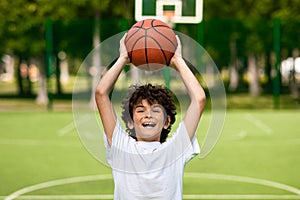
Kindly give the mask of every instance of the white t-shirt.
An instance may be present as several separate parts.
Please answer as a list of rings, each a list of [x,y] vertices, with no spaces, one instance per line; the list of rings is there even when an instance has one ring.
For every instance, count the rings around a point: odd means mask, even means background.
[[[184,167],[187,162],[195,156],[200,153],[199,145],[196,137],[191,141],[189,137],[185,126],[183,122],[180,123],[177,129],[167,141],[161,144],[160,142],[141,142],[137,141],[128,135],[122,128],[118,120],[112,137],[112,144],[110,147],[105,139],[106,152],[107,160],[111,167],[114,179],[115,186],[114,193],[114,200],[142,200],[146,199],[165,200],[182,200],[182,182]]]

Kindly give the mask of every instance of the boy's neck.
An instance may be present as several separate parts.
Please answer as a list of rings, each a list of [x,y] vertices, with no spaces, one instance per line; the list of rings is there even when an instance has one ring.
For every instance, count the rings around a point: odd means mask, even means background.
[[[160,142],[160,136],[153,138],[147,138],[137,137],[137,142]]]

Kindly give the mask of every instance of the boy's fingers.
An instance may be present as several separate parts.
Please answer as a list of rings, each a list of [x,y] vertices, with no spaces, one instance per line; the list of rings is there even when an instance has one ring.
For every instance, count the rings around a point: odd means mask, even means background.
[[[127,35],[127,33],[125,33],[121,39],[120,42],[125,43],[125,39]]]
[[[175,50],[175,55],[178,56],[182,57],[182,49],[181,42],[178,36],[179,35],[176,35],[176,39],[178,44],[177,47],[176,52]]]
[[[125,39],[127,35],[127,34],[126,32],[122,38],[121,38],[120,42],[120,46],[119,51],[121,56],[127,55],[127,51],[125,43]]]

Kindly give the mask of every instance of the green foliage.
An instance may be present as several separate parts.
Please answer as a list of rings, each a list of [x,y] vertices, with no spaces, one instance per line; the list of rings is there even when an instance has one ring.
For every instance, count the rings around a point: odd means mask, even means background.
[[[76,19],[94,19],[97,14],[102,18],[126,18],[129,25],[134,22],[133,18],[134,10],[133,8],[134,0],[68,0],[64,1],[58,0],[15,0],[13,1],[5,0],[0,1],[0,38],[2,42],[0,50],[0,54],[10,52],[17,54],[21,54],[25,57],[37,56],[43,52],[45,47],[44,40],[44,34],[45,30],[44,25],[46,19],[48,18],[54,21],[68,21]],[[224,26],[236,26],[237,23],[232,20],[241,19],[244,23],[243,27],[239,26],[229,35],[223,30],[221,35],[218,39],[212,35],[214,31],[209,31],[215,41],[236,39],[245,42],[245,48],[249,51],[254,51],[259,52],[266,51],[265,38],[269,44],[272,37],[267,36],[266,31],[272,29],[272,24],[266,21],[275,18],[279,18],[284,29],[283,30],[287,36],[283,38],[283,45],[291,49],[296,40],[299,44],[299,23],[291,24],[289,19],[300,20],[299,5],[298,0],[279,0],[275,1],[271,0],[225,0],[223,1],[215,0],[204,1],[204,21],[212,19],[230,20],[229,23],[224,24]],[[228,55],[225,55],[225,61],[228,61]],[[244,36],[247,31],[249,37]],[[225,31],[228,27],[223,27]],[[63,43],[58,45],[64,46]],[[219,21],[219,24],[223,21]]]
[[[15,0],[13,1],[5,0],[0,1],[0,38],[1,42],[0,53],[8,53],[10,52],[19,55],[21,55],[27,59],[31,57],[38,56],[45,51],[45,40],[44,42],[45,27],[44,27],[46,19],[50,19],[54,21],[59,21],[66,22],[72,20],[81,18],[90,19],[94,19],[97,12],[98,12],[104,16],[113,16],[116,12],[120,17],[120,9],[109,9],[120,6],[121,8],[122,4],[114,4],[112,0],[69,0],[65,1],[57,0]],[[81,29],[74,30],[71,35],[74,33],[81,31],[89,31],[81,26]],[[86,37],[90,37],[90,35],[86,35]],[[58,44],[63,46],[65,44]]]
[[[241,20],[245,32],[241,33],[248,35],[244,38],[247,51],[260,53],[268,51],[267,47],[271,45],[272,35],[272,21],[274,18],[278,18],[281,22],[282,30],[284,34],[282,34],[282,44],[284,48],[291,49],[295,48],[295,44],[300,42],[300,32],[299,28],[300,18],[300,11],[299,13],[300,6],[298,0],[257,0],[225,0],[223,1],[214,0],[204,1],[204,19],[208,20],[213,19],[220,19]]]
[[[82,60],[92,48],[95,25],[100,26],[100,40],[102,41],[111,36],[127,29],[134,23],[134,0],[68,0],[64,1],[58,0],[1,0],[0,5],[0,56],[7,53],[17,56],[23,60],[27,60],[31,58],[40,59],[40,63],[44,63],[45,55],[45,23],[48,18],[53,22],[54,49],[52,53],[56,54],[60,51],[65,51],[69,56],[78,60]],[[273,50],[274,43],[273,32],[274,26],[273,22],[274,18],[278,18],[280,22],[280,47],[282,51],[286,52],[282,58],[289,56],[294,48],[298,48],[300,41],[300,5],[298,0],[222,0],[204,0],[204,22],[200,25],[177,25],[176,30],[184,33],[197,40],[210,54],[219,68],[230,65],[236,58],[240,60],[239,73],[243,73],[249,54],[269,56]],[[270,63],[266,63],[266,71],[268,75],[268,80],[272,80]],[[191,11],[184,7],[184,12]],[[196,0],[188,0],[193,3]],[[270,58],[264,58],[268,62]],[[234,56],[232,50],[236,52]]]

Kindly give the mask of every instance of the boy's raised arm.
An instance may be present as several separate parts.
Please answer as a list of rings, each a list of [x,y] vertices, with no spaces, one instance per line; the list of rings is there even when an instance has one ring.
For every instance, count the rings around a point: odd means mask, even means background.
[[[196,130],[200,120],[200,118],[204,109],[205,104],[206,100],[206,96],[204,91],[202,87],[192,72],[189,68],[186,63],[182,57],[181,52],[181,44],[179,39],[177,35],[178,47],[171,61],[171,64],[175,66],[181,77],[186,88],[191,101],[189,106],[183,119],[185,125],[190,138],[191,139],[194,137]]]
[[[115,63],[104,75],[99,82],[96,88],[95,94],[95,98],[97,106],[103,126],[109,145],[111,145],[113,132],[115,128],[117,118],[112,104],[109,95],[115,83],[118,78],[124,67],[129,61],[128,56],[124,42],[126,35],[126,33],[120,41],[120,55],[116,62]]]

